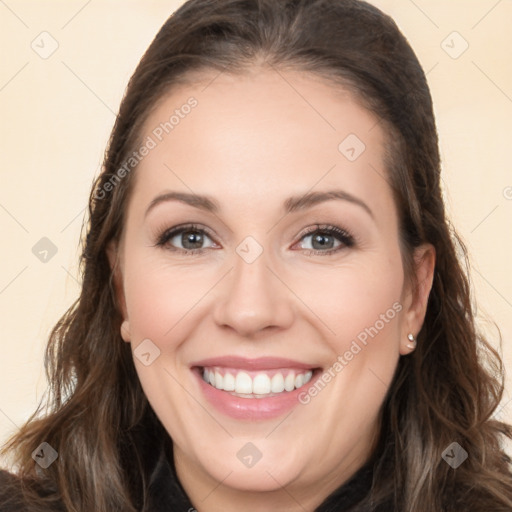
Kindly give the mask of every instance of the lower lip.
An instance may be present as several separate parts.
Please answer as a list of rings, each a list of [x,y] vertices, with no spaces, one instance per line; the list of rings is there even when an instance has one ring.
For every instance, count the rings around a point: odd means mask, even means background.
[[[307,384],[298,389],[286,393],[286,391],[274,396],[266,398],[244,398],[232,395],[230,392],[219,390],[204,381],[202,377],[202,369],[194,368],[193,371],[199,381],[199,385],[202,392],[208,401],[218,410],[222,413],[233,418],[243,420],[264,420],[276,418],[284,414],[300,404],[298,396],[309,388],[320,374],[320,370],[314,370],[312,378]]]

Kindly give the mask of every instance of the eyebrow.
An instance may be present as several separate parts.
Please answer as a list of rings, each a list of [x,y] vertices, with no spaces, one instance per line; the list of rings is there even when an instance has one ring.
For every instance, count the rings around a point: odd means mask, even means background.
[[[320,203],[331,200],[343,200],[359,206],[367,212],[373,219],[375,218],[373,212],[365,202],[353,195],[343,190],[331,190],[319,192],[310,192],[303,195],[290,197],[284,201],[284,210],[286,214],[307,209],[312,207]],[[154,198],[149,205],[145,213],[145,218],[149,212],[159,204],[170,201],[178,201],[199,209],[216,214],[221,210],[218,202],[210,196],[174,191],[169,191]]]

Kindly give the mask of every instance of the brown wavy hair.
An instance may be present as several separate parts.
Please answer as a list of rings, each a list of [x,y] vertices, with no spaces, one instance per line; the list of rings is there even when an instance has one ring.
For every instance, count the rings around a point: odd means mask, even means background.
[[[399,213],[401,250],[407,277],[412,278],[413,249],[423,243],[433,243],[437,256],[433,285],[415,353],[401,358],[382,409],[382,423],[368,508],[390,500],[396,511],[437,512],[442,510],[503,511],[512,509],[512,479],[509,459],[502,447],[502,441],[512,437],[512,427],[492,418],[503,394],[503,366],[499,355],[476,329],[471,299],[466,248],[446,218],[440,183],[440,157],[431,97],[424,72],[415,54],[391,18],[364,1],[351,0],[189,0],[167,20],[144,55],[128,85],[106,152],[103,169],[91,192],[86,236],[82,241],[81,267],[82,285],[80,297],[53,328],[44,359],[50,391],[28,422],[5,445],[2,452],[11,456],[24,483],[28,510],[39,510],[60,498],[70,512],[145,511],[148,472],[145,461],[149,431],[154,439],[164,440],[168,434],[155,416],[138,381],[129,345],[120,338],[121,317],[106,251],[107,244],[120,238],[136,168],[120,181],[116,173],[140,143],[141,127],[154,105],[177,84],[194,79],[193,72],[212,71],[241,74],[257,65],[279,70],[292,69],[324,78],[335,87],[348,89],[362,105],[377,116],[387,135],[386,179],[391,186]],[[47,442],[61,454],[47,470],[39,471],[30,455],[41,442]],[[442,458],[443,449],[457,441],[470,455],[455,471]],[[47,490],[43,500],[39,489]]]

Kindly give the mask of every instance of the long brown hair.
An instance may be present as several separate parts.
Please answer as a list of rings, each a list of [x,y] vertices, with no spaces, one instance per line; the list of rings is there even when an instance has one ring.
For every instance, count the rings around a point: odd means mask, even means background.
[[[82,286],[80,297],[55,326],[49,340],[45,361],[50,390],[46,401],[4,447],[3,453],[11,455],[26,486],[26,499],[33,511],[59,497],[70,512],[145,510],[147,432],[159,440],[168,436],[148,404],[135,371],[130,346],[120,339],[121,314],[116,300],[106,248],[109,242],[120,238],[136,167],[119,180],[119,170],[140,142],[141,127],[155,103],[178,83],[201,71],[211,70],[240,74],[257,64],[279,69],[291,68],[325,78],[334,86],[350,90],[363,106],[375,114],[386,129],[388,145],[386,167],[399,214],[401,249],[405,271],[411,279],[414,248],[425,242],[433,244],[437,252],[434,281],[416,351],[400,360],[382,410],[382,427],[370,499],[375,506],[389,499],[399,511],[436,512],[443,510],[503,511],[512,509],[512,482],[510,460],[500,446],[504,437],[512,437],[512,427],[491,418],[503,394],[503,369],[499,355],[476,329],[471,302],[466,248],[446,219],[440,185],[440,158],[431,98],[425,75],[412,49],[391,18],[361,0],[189,0],[167,20],[144,55],[128,85],[106,152],[103,169],[90,194],[89,219],[81,260]],[[42,442],[48,442],[59,454],[59,460],[43,471],[38,471],[30,453]],[[470,456],[455,470],[442,459],[443,450],[456,441]],[[48,497],[42,500],[35,487],[47,489]]]

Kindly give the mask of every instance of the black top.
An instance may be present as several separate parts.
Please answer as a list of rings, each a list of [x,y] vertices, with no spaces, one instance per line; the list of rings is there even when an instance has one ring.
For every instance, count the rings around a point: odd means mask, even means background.
[[[149,498],[149,505],[146,509],[152,512],[190,512],[194,507],[182,487],[176,475],[173,459],[166,455],[165,451],[161,451],[150,477],[148,494]],[[369,492],[372,483],[373,463],[368,463],[360,469],[344,484],[334,492],[317,508],[315,512],[364,512],[369,509],[357,506]],[[2,489],[7,481],[18,479],[13,475],[4,471],[0,471],[0,512],[18,512],[23,510],[23,500],[18,496],[5,496]],[[393,512],[392,508],[386,507],[380,510],[387,512]],[[64,510],[64,508],[58,506],[51,511]]]

